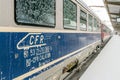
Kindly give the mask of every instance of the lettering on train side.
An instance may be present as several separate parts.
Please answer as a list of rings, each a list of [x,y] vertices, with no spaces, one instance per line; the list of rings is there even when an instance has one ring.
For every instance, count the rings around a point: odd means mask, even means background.
[[[17,49],[25,49],[23,50],[28,49],[34,47],[38,47],[45,46],[47,44],[45,43],[44,42],[44,35],[40,33],[30,33],[28,34],[18,42],[17,47]]]
[[[6,77],[3,76],[3,72],[1,70],[0,73],[0,80],[6,80]]]
[[[40,33],[29,33],[19,41],[17,45],[17,49],[24,52],[21,53],[23,53],[24,61],[26,65],[26,67],[29,67],[30,69],[31,70],[38,67],[48,63],[52,60],[51,55],[52,57],[51,53],[52,49],[52,46],[51,46],[46,43],[45,42],[45,35]]]
[[[32,35],[30,37],[29,44],[32,45],[37,45],[37,43],[42,44],[44,39],[44,36],[42,35],[34,35],[36,36]]]

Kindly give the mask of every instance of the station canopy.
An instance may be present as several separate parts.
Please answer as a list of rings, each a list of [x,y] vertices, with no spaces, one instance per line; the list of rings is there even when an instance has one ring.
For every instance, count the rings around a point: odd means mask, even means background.
[[[120,0],[104,0],[105,5],[107,9],[110,19],[114,28],[119,28],[120,30]]]

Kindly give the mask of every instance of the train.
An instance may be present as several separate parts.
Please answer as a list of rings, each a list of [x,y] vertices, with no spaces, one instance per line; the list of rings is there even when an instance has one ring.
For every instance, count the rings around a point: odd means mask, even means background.
[[[102,40],[101,44],[104,45],[108,42],[108,41],[113,35],[113,33],[111,29],[109,28],[104,24],[102,24],[101,29],[101,40]]]
[[[71,72],[78,68],[80,64],[85,61],[85,59],[89,57],[96,50],[100,49],[100,48],[111,36],[111,30],[106,26],[101,21],[92,11],[82,0],[0,0],[0,80],[64,80],[65,77]]]

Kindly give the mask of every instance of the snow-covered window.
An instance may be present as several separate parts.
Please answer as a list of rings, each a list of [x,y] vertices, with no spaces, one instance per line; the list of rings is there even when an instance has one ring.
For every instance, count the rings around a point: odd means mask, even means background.
[[[76,29],[77,25],[77,7],[75,3],[74,3],[70,0],[64,0],[64,12],[63,10],[64,14],[63,12],[64,18],[64,28],[75,29]]]
[[[23,24],[36,25],[49,26],[54,27],[55,25],[55,0],[15,0],[15,19],[18,24]]]
[[[88,19],[89,23],[88,21],[88,31],[92,31],[93,29],[92,30],[93,26],[93,18],[89,13]]]
[[[87,30],[87,13],[83,12],[85,11],[80,10],[80,30],[85,31]]]

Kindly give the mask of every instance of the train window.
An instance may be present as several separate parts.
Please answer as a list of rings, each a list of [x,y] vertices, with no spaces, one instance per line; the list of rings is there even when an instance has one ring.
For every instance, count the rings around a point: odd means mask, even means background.
[[[94,24],[93,31],[97,31],[98,30],[97,21],[95,17],[94,20]]]
[[[100,26],[98,20],[97,22],[96,31],[99,32],[100,32]]]
[[[93,22],[93,18],[89,13],[88,19],[89,23],[88,21],[88,31],[92,31]]]
[[[63,13],[64,17],[64,28],[72,29],[76,29],[77,25],[77,8],[76,4],[75,4],[70,0],[64,0],[64,12],[63,10],[64,14]]]
[[[54,27],[55,25],[55,0],[15,0],[15,18],[17,23],[20,24],[25,24],[36,25],[49,26]]]
[[[80,30],[85,31],[87,30],[87,14],[83,11],[81,9],[80,14]]]
[[[99,21],[97,27],[98,25],[98,32],[101,32],[100,22]]]

